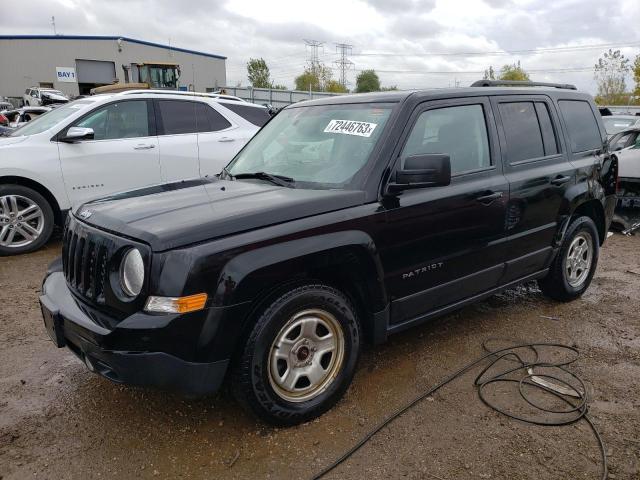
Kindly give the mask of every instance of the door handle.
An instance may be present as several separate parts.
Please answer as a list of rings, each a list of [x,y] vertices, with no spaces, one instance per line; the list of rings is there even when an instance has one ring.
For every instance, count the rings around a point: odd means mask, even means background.
[[[218,140],[220,142],[231,142],[235,141],[235,139],[231,137],[223,137]]]
[[[148,145],[142,144],[141,144],[134,147],[134,150],[142,150],[151,149],[155,148],[155,145],[151,144],[146,144]]]
[[[485,205],[490,205],[493,201],[503,197],[503,192],[492,192],[492,193],[485,195],[480,196],[476,198],[477,201]]]
[[[551,179],[551,184],[557,186],[563,185],[571,180],[571,176],[557,176],[557,177],[552,180]]]

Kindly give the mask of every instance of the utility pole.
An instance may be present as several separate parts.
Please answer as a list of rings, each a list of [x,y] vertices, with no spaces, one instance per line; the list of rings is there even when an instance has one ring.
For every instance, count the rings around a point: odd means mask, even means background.
[[[57,35],[56,24],[55,20],[55,16],[52,16],[51,19],[51,24],[53,28],[54,34],[56,37]]]
[[[319,63],[318,49],[324,45],[324,43],[316,40],[311,40],[305,39],[304,41],[306,46],[310,48],[310,54],[309,61],[313,67]]]
[[[338,67],[340,71],[340,83],[345,89],[347,84],[346,75],[346,70],[355,65],[347,57],[352,51],[352,45],[348,44],[340,43],[336,43],[336,51],[340,54],[340,58],[334,62]]]

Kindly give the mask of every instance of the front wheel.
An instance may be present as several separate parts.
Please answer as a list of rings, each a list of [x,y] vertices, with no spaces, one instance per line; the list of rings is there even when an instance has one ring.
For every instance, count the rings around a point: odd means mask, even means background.
[[[583,294],[589,286],[595,272],[599,256],[599,239],[596,226],[590,217],[582,216],[572,221],[567,230],[560,248],[550,267],[549,272],[545,278],[537,281],[543,293],[551,298],[562,301],[569,301],[577,298]]]
[[[34,190],[21,185],[7,184],[9,185],[0,185],[0,256],[4,256],[32,252],[43,246],[50,237],[54,226],[54,215],[51,206],[43,196]]]
[[[289,426],[311,420],[331,408],[342,396],[348,387],[353,376],[360,350],[360,328],[353,306],[346,296],[334,288],[320,284],[309,284],[292,289],[274,300],[259,314],[240,357],[232,372],[232,388],[238,401],[263,420],[276,425]]]

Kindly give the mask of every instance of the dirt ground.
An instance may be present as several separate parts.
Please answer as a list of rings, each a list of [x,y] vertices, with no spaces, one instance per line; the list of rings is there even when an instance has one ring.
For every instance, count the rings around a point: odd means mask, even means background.
[[[514,289],[476,305],[392,337],[384,346],[366,348],[350,391],[333,410],[313,422],[290,429],[277,429],[264,425],[242,411],[225,391],[214,397],[192,400],[161,392],[116,385],[91,373],[68,350],[55,348],[44,330],[36,298],[47,263],[60,253],[60,243],[52,242],[46,249],[31,255],[0,259],[0,480],[15,479],[145,478],[248,479],[308,478],[344,451],[388,413],[482,353],[481,341],[493,336],[535,341],[562,342],[579,347],[582,356],[571,368],[585,380],[591,397],[590,414],[605,440],[611,478],[640,480],[640,238],[615,235],[606,242],[594,282],[582,299],[564,305],[545,299],[533,284]],[[562,427],[538,427],[511,420],[487,408],[479,399],[473,384],[477,369],[440,390],[380,432],[372,441],[326,478],[339,479],[557,479],[600,478],[600,457],[595,439],[585,423]]]

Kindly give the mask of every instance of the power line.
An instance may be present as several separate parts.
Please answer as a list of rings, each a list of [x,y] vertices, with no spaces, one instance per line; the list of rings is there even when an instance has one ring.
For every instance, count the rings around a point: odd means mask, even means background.
[[[420,74],[424,75],[433,74],[451,75],[466,74],[483,74],[485,70],[479,71],[436,71],[414,70],[385,70],[375,69],[376,72],[381,73],[392,73],[415,74]],[[526,69],[527,73],[561,73],[582,72],[593,71],[593,67],[566,67],[568,68],[550,69]],[[359,72],[364,71],[360,69],[355,70]]]
[[[409,53],[387,52],[354,53],[352,56],[392,56],[396,57],[413,56],[478,56],[501,55],[534,54],[541,53],[561,53],[596,49],[607,48],[612,48],[635,47],[640,46],[640,42],[630,42],[614,44],[595,44],[578,46],[556,47],[517,50],[506,50],[478,52],[421,52]]]

